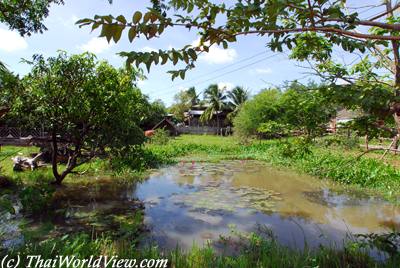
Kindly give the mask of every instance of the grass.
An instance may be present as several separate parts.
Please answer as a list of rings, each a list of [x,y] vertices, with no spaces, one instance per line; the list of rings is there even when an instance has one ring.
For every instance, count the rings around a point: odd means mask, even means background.
[[[41,255],[44,259],[56,256],[69,256],[73,255],[77,258],[88,258],[92,256],[117,256],[121,258],[134,258],[139,260],[148,259],[168,259],[168,267],[186,268],[215,267],[338,267],[398,267],[400,260],[398,255],[388,257],[384,263],[373,259],[366,254],[366,249],[357,243],[351,243],[341,250],[322,247],[316,250],[295,251],[280,245],[271,234],[261,234],[257,233],[237,234],[233,236],[221,237],[221,243],[223,243],[222,252],[217,253],[210,244],[202,248],[194,246],[189,252],[178,249],[166,252],[156,247],[137,248],[130,240],[123,239],[117,240],[105,236],[94,239],[86,234],[80,234],[53,239],[49,239],[40,243],[27,244],[23,247],[9,252],[10,256],[21,256],[23,266],[27,255]]]

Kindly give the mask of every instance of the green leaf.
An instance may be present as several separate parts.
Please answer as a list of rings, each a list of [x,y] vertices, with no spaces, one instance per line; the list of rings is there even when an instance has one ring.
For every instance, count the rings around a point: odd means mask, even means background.
[[[186,79],[185,78],[185,70],[181,70],[179,73],[182,80]]]
[[[145,14],[143,19],[143,23],[147,23],[150,19],[151,17],[151,13],[149,12]]]
[[[167,62],[169,57],[168,54],[165,53],[160,55],[162,60],[161,64],[163,65]]]
[[[123,15],[119,15],[116,19],[118,21],[122,23],[122,24],[126,24],[127,22],[124,16]]]
[[[138,22],[140,21],[142,17],[142,13],[140,11],[136,11],[133,16],[132,21],[134,24],[140,23]]]
[[[113,36],[112,36],[115,43],[116,43],[120,40],[122,33],[123,29],[124,31],[125,26],[114,24],[112,28]]]
[[[136,31],[136,27],[131,27],[129,30],[128,35],[129,41],[132,43],[135,38],[137,33]]]
[[[192,49],[190,49],[187,51],[190,56],[193,60],[196,60],[197,58],[197,54],[194,49],[190,48]]]

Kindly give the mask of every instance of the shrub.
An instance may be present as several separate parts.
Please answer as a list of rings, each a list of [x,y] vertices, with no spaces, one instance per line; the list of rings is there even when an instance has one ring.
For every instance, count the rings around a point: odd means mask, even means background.
[[[311,146],[312,146],[310,139],[306,138],[297,138],[291,141],[287,140],[283,142],[282,142],[280,147],[279,148],[280,153],[283,157],[292,158],[303,158],[307,156],[312,154]]]
[[[153,135],[150,139],[151,143],[159,145],[165,145],[169,142],[170,138],[168,131],[164,129],[158,129],[156,130],[155,130]]]
[[[29,186],[25,187],[19,194],[24,211],[31,214],[41,214],[46,211],[50,204],[55,189],[47,184],[39,185]]]

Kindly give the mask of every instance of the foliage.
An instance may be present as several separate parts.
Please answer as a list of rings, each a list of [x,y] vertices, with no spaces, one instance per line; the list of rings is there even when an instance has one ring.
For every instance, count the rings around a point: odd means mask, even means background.
[[[290,140],[286,140],[280,143],[282,144],[278,147],[278,148],[281,155],[286,158],[297,158],[301,159],[306,157],[312,154],[311,146],[311,142],[309,139],[305,138],[296,138],[298,139]]]
[[[242,87],[236,87],[227,93],[227,95],[229,99],[228,106],[232,111],[229,115],[228,113],[228,118],[232,121],[234,117],[238,114],[243,105],[249,98],[249,92]]]
[[[281,117],[279,120],[283,123],[292,126],[292,128],[307,134],[309,136],[314,136],[326,130],[326,125],[329,121],[335,112],[335,107],[330,100],[326,99],[319,91],[319,88],[324,86],[323,85],[319,86],[310,82],[306,87],[295,82],[290,84],[287,90],[283,94],[280,100]]]
[[[320,143],[325,147],[340,147],[348,150],[350,149],[354,149],[359,148],[359,137],[357,136],[349,136],[351,135],[346,136],[336,135],[332,135],[318,141]]]
[[[106,147],[110,148],[111,152],[117,152],[123,150],[132,145],[141,144],[144,139],[143,133],[138,126],[140,119],[138,115],[137,95],[132,82],[133,71],[117,70],[106,62],[97,63],[93,54],[86,54],[69,56],[62,51],[58,56],[46,60],[41,56],[34,56],[32,61],[33,69],[24,79],[24,84],[28,98],[20,98],[19,103],[14,109],[20,109],[28,105],[35,107],[31,114],[31,118],[36,125],[42,125],[50,132],[53,150],[53,173],[57,183],[61,182],[72,170],[100,153],[104,153]],[[68,155],[68,163],[64,171],[59,174],[57,155],[60,143],[67,147]]]
[[[390,258],[383,262],[379,262],[368,256],[362,248],[357,246],[358,242],[354,240],[352,247],[346,246],[342,249],[336,249],[322,246],[314,251],[306,247],[302,252],[280,245],[273,235],[265,234],[266,230],[252,233],[233,233],[221,237],[223,253],[217,253],[210,243],[201,248],[194,246],[190,251],[184,251],[178,248],[168,252],[163,251],[156,247],[144,247],[137,249],[129,239],[113,239],[107,236],[92,238],[86,234],[66,235],[60,238],[49,238],[42,242],[28,243],[20,248],[7,251],[10,257],[21,256],[21,265],[27,265],[28,255],[39,255],[46,259],[54,258],[54,256],[74,256],[78,259],[104,255],[111,256],[118,256],[117,259],[125,258],[141,260],[148,259],[167,259],[168,266],[181,268],[220,267],[398,267],[399,259],[395,257]],[[228,253],[231,248],[235,249],[236,255]]]
[[[42,21],[48,16],[51,4],[59,5],[64,4],[64,0],[31,0],[21,1],[9,0],[5,0],[0,2],[0,22],[4,23],[12,30],[17,30],[22,36],[26,35],[30,35],[37,32],[41,33],[47,29]]]
[[[151,143],[159,145],[165,145],[169,142],[170,138],[169,133],[167,130],[163,129],[160,128],[160,129],[155,130],[153,135],[150,139]]]
[[[24,211],[33,215],[37,215],[47,211],[54,192],[54,188],[47,185],[35,185],[33,186],[27,186],[21,191],[19,195]]]
[[[197,94],[196,89],[193,87],[189,88],[189,89],[182,91],[178,93],[174,96],[174,103],[169,109],[170,112],[174,114],[175,118],[182,122],[185,118],[184,113],[188,111],[192,106],[200,104],[199,94]]]
[[[235,134],[243,138],[251,136],[257,135],[257,130],[263,122],[264,123],[276,120],[279,116],[279,112],[278,101],[282,93],[277,89],[273,89],[269,90],[265,90],[258,94],[252,99],[244,103],[243,107],[236,117],[233,122],[234,124]]]
[[[3,211],[13,214],[15,214],[15,210],[12,203],[10,199],[10,196],[6,194],[2,195],[0,195],[0,214]]]
[[[217,126],[220,127],[219,113],[225,109],[226,105],[226,99],[227,97],[223,91],[223,89],[220,89],[217,84],[211,84],[204,92],[204,98],[208,106],[200,118],[203,122],[206,122],[210,120],[215,116],[217,121]]]
[[[138,107],[137,111],[142,114],[141,120],[140,121],[140,125],[142,129],[150,129],[152,128],[162,120],[167,114],[167,110],[164,104],[161,100],[156,100],[151,103],[148,101],[146,96],[142,96],[142,100],[137,103],[142,103],[141,107]],[[142,95],[140,91],[138,91],[138,95]]]
[[[325,59],[330,56],[333,44],[340,46],[343,50],[351,52],[357,50],[363,53],[369,47],[378,44],[388,46],[387,40],[400,40],[400,36],[390,35],[394,31],[398,31],[398,21],[386,21],[381,23],[360,19],[357,10],[349,12],[344,2],[340,0],[330,1],[326,0],[318,1],[257,1],[253,2],[233,1],[229,3],[204,0],[175,0],[171,1],[154,1],[146,13],[134,11],[131,19],[121,15],[115,17],[111,15],[101,16],[97,15],[92,19],[86,18],[77,22],[81,26],[90,25],[94,29],[101,28],[100,36],[110,41],[118,42],[126,29],[130,43],[141,37],[149,39],[157,38],[163,34],[167,28],[181,27],[196,31],[200,36],[200,43],[196,46],[188,45],[180,49],[162,50],[150,52],[124,52],[120,54],[127,58],[127,64],[145,64],[148,70],[154,64],[166,64],[169,60],[175,65],[180,61],[185,63],[186,67],[182,69],[170,72],[173,78],[180,77],[184,80],[186,71],[193,68],[199,53],[208,52],[211,45],[222,45],[226,50],[230,43],[236,42],[238,37],[244,35],[257,35],[261,37],[268,37],[268,46],[274,51],[282,51],[284,46],[295,50],[296,57],[303,58],[311,57],[318,60]],[[378,29],[378,34],[368,33],[372,29]]]
[[[265,138],[276,138],[284,136],[288,134],[289,130],[288,125],[283,124],[275,121],[268,121],[264,123],[261,123],[257,129],[257,132]]]

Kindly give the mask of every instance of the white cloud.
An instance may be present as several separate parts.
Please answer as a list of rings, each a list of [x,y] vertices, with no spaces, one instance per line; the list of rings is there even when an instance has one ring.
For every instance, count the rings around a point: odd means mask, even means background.
[[[231,48],[225,49],[221,48],[216,45],[214,45],[210,47],[208,52],[204,52],[200,55],[199,59],[204,61],[210,64],[224,64],[233,62],[236,58],[237,58],[238,54],[236,50]],[[199,46],[200,42],[200,39],[198,39],[193,41],[191,45],[194,46]]]
[[[3,29],[0,29],[0,50],[7,52],[12,52],[25,49],[29,46],[28,45],[24,38],[23,38],[16,32],[11,31]]]
[[[84,51],[86,52],[90,52],[98,54],[102,53],[106,51],[112,47],[113,45],[112,43],[108,43],[106,39],[104,38],[102,38],[94,37],[85,44],[78,46],[79,49]]]
[[[218,87],[220,90],[224,90],[228,91],[232,90],[235,86],[235,85],[229,82],[220,82],[218,83]]]

